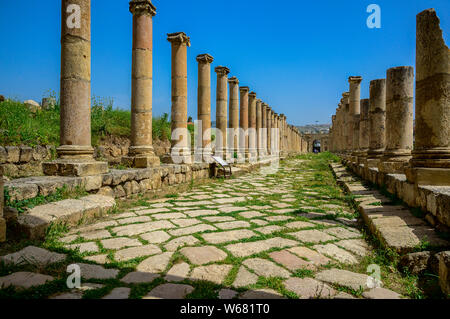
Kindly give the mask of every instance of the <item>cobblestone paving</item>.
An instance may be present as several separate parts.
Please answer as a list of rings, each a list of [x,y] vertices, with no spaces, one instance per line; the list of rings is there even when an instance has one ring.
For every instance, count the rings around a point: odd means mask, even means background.
[[[190,191],[155,201],[136,201],[137,207],[130,207],[93,224],[73,229],[57,238],[48,240],[43,246],[54,252],[67,254],[67,260],[61,266],[61,254],[37,256],[48,264],[54,264],[53,269],[40,266],[33,272],[15,273],[0,278],[0,285],[29,288],[30,283],[48,287],[40,292],[45,297],[64,299],[95,298],[115,299],[132,298],[318,298],[358,298],[378,296],[393,298],[401,296],[387,289],[372,291],[367,286],[367,269],[355,267],[367,256],[371,254],[371,247],[366,242],[356,220],[356,216],[332,178],[330,171],[310,168],[309,161],[295,159],[284,162],[275,174],[267,175],[257,172],[236,178],[193,187]],[[81,266],[82,287],[78,289],[65,288],[66,277],[65,268],[71,262]],[[21,252],[2,259],[16,265]],[[59,292],[48,284],[53,280],[58,281]],[[24,283],[23,276],[32,279]]]

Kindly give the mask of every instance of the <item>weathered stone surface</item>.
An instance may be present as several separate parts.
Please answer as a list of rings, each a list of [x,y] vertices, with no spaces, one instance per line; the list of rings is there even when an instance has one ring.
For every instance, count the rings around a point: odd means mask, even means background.
[[[139,257],[148,256],[156,254],[162,253],[161,249],[155,245],[150,244],[148,245],[147,245],[136,247],[129,248],[120,250],[116,252],[114,258],[118,261],[125,261]]]
[[[78,250],[79,248],[79,252],[82,253],[88,252],[89,253],[94,252],[98,252],[99,250],[99,248],[95,242],[85,242],[87,243],[73,244],[64,246],[68,249],[73,250]]]
[[[333,240],[336,240],[336,238],[318,230],[305,230],[293,233],[288,234],[306,243],[318,243],[325,242]]]
[[[450,251],[445,251],[440,254],[439,261],[439,281],[442,292],[448,296],[449,294],[450,296]]]
[[[325,229],[323,231],[329,234],[341,239],[347,239],[361,237],[361,233],[360,233],[357,231],[353,230],[349,230],[345,228],[339,227],[335,227],[331,228]]]
[[[107,295],[102,298],[103,299],[128,299],[131,291],[131,289],[126,287],[118,287],[120,288],[115,288]]]
[[[138,216],[136,217],[131,217],[117,220],[119,224],[123,225],[127,224],[131,224],[138,223],[149,222],[153,220],[148,216]]]
[[[140,246],[143,244],[138,240],[125,237],[116,237],[118,238],[114,238],[103,240],[102,239],[101,243],[105,249],[120,249],[126,247]]]
[[[92,261],[99,264],[105,264],[110,262],[110,261],[107,254],[99,254],[101,255],[88,256],[83,258],[83,259],[88,261]]]
[[[172,252],[167,252],[151,257],[150,257],[141,262],[136,268],[136,270],[142,272],[159,273],[164,271],[169,263],[170,260],[173,254]]]
[[[239,288],[251,285],[256,284],[258,280],[258,276],[250,272],[244,267],[241,266],[233,283],[233,287]]]
[[[220,222],[231,221],[235,221],[235,218],[234,218],[230,216],[215,216],[213,217],[205,217],[201,218],[203,219],[210,222]]]
[[[135,272],[131,272],[124,276],[121,280],[123,282],[128,284],[132,284],[149,283],[156,279],[160,277],[160,275],[152,273],[146,272],[141,272],[137,271]]]
[[[217,230],[216,228],[210,225],[204,224],[200,224],[198,225],[192,226],[184,228],[181,228],[169,231],[169,233],[173,236],[181,236],[208,231],[213,230],[211,231]]]
[[[294,293],[301,299],[330,298],[336,294],[336,292],[334,289],[323,283],[311,278],[297,278],[293,277],[295,278],[290,278],[284,281],[283,283],[286,289]]]
[[[166,212],[170,212],[170,210],[166,208],[152,208],[150,209],[146,209],[134,211],[139,215],[148,215],[162,213]]]
[[[35,286],[39,286],[53,280],[54,278],[50,276],[29,272],[17,272],[0,278],[0,288],[5,288],[11,286],[13,286],[19,289],[27,289]]]
[[[245,230],[236,230],[220,232],[213,233],[209,233],[201,235],[205,240],[206,241],[213,244],[217,244],[245,239],[257,236],[253,231],[247,230],[243,229]]]
[[[177,282],[182,281],[188,278],[188,275],[190,271],[190,265],[184,262],[180,262],[182,263],[175,264],[167,273],[167,274],[164,279],[167,281],[172,282]]]
[[[239,214],[241,216],[245,218],[250,219],[252,218],[265,216],[265,214],[263,214],[257,211],[247,211]]]
[[[232,299],[237,296],[238,293],[236,291],[229,289],[221,289],[219,292],[219,299],[225,300],[228,299]]]
[[[259,258],[254,258],[252,259],[248,259],[243,262],[243,266],[244,265],[251,269],[260,276],[269,277],[274,277],[289,278],[290,274],[287,270],[284,269],[267,260]]]
[[[145,233],[140,235],[141,238],[146,241],[152,244],[157,244],[165,242],[170,238],[170,235],[163,231],[155,231],[153,232]]]
[[[424,251],[422,252],[410,253],[405,255],[401,257],[399,264],[400,269],[406,268],[410,274],[419,274],[427,269],[431,257],[431,253],[428,251]]]
[[[79,267],[80,267],[81,273],[82,278],[87,279],[109,279],[116,278],[119,272],[119,270],[115,269],[105,269],[104,267],[97,265],[86,264],[82,263],[78,263]]]
[[[215,210],[210,210],[198,209],[200,210],[195,210],[185,211],[185,215],[186,214],[191,217],[196,217],[205,216],[216,215],[220,213],[219,211]]]
[[[203,266],[195,268],[192,272],[190,279],[193,280],[209,281],[217,284],[221,284],[228,274],[232,267],[231,265],[222,265],[212,264],[214,265]]]
[[[401,299],[401,295],[391,290],[379,287],[377,287],[363,293],[362,295],[364,298],[371,299]]]
[[[315,270],[316,268],[313,264],[300,258],[286,250],[282,250],[284,251],[273,252],[269,254],[270,258],[272,258],[277,263],[282,265],[291,271],[295,272],[296,270],[300,269],[304,269]]]
[[[95,240],[99,239],[110,238],[111,236],[111,234],[106,230],[98,230],[93,232],[83,233],[79,234],[79,236],[86,240]]]
[[[139,224],[134,224],[116,227],[112,228],[112,231],[118,236],[131,236],[153,231],[164,229],[171,229],[176,227],[173,224],[165,220],[157,221],[147,223]]]
[[[193,287],[188,285],[174,284],[165,284],[158,286],[148,293],[143,299],[182,299],[195,290]]]
[[[298,243],[292,240],[276,237],[270,239],[252,242],[245,243],[241,243],[233,244],[226,246],[226,249],[231,252],[234,256],[239,257],[244,257],[252,255],[267,250],[274,248],[280,248],[296,246]]]
[[[187,257],[192,264],[201,265],[205,264],[224,260],[227,256],[227,254],[221,250],[213,246],[204,246],[200,247],[187,247],[180,250],[181,253],[186,257]]]
[[[165,249],[168,251],[175,251],[180,247],[187,245],[194,245],[200,241],[198,239],[194,237],[189,235],[190,236],[185,236],[176,238],[172,240],[165,245]]]
[[[367,244],[363,239],[349,239],[347,240],[343,240],[336,243],[336,245],[345,249],[357,255],[362,257],[366,256],[369,252],[370,248]]]
[[[305,258],[310,262],[315,265],[319,266],[328,264],[331,260],[321,254],[320,254],[313,250],[306,247],[292,247],[287,250],[295,254],[300,257]]]
[[[346,251],[338,247],[334,244],[328,244],[324,245],[316,245],[312,247],[321,253],[331,257],[337,260],[342,263],[349,264],[354,264],[358,263],[358,261],[353,255]]]
[[[180,218],[182,219],[171,219],[171,222],[179,226],[180,227],[186,227],[194,225],[201,223],[201,221],[196,219]]]
[[[46,266],[55,263],[61,262],[65,260],[66,256],[65,254],[62,254],[51,252],[45,249],[33,246],[29,246],[17,252],[0,257],[0,262],[4,262],[6,265],[10,264],[17,265],[30,264],[38,266]]]
[[[270,289],[257,289],[255,290],[249,290],[243,293],[239,298],[240,299],[286,299],[281,294],[274,290]]]
[[[271,225],[269,226],[262,227],[258,228],[255,228],[254,230],[263,234],[267,234],[265,235],[271,234],[275,232],[279,232],[279,231],[283,230],[283,227],[275,225]]]
[[[166,213],[164,214],[156,214],[152,215],[152,218],[154,218],[157,220],[161,220],[168,219],[166,220],[177,219],[184,218],[187,216],[181,213]]]
[[[316,225],[312,223],[301,221],[294,221],[296,222],[291,222],[284,225],[286,227],[292,229],[300,229],[304,228],[315,227]]]
[[[344,270],[333,268],[334,269],[325,270],[316,274],[315,278],[322,281],[332,284],[335,284],[353,289],[357,291],[361,288],[364,289],[368,289],[367,285],[369,276]]]

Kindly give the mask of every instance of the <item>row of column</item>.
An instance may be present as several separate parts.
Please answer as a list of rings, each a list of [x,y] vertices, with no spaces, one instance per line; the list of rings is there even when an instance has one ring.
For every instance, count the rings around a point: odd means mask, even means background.
[[[426,185],[450,185],[450,94],[450,52],[443,39],[438,18],[433,8],[417,14],[416,47],[416,77],[414,82],[414,68],[410,66],[401,66],[388,69],[386,73],[386,79],[378,79],[370,82],[370,99],[360,99],[361,77],[349,77],[350,91],[344,93],[332,121],[331,138],[333,151],[342,154],[352,161],[368,168],[375,167],[382,173],[406,174],[407,179],[412,183]],[[414,118],[414,85],[415,83],[415,123]]]
[[[107,163],[94,160],[91,142],[91,94],[90,90],[91,70],[91,0],[62,0],[61,65],[61,124],[60,145],[57,149],[58,160],[42,164],[46,175],[72,175],[81,176],[105,173],[108,169]],[[249,160],[256,159],[269,154],[274,155],[283,152],[296,151],[301,148],[301,135],[294,127],[287,125],[286,116],[277,114],[245,86],[239,87],[239,80],[235,77],[227,78],[230,71],[227,67],[220,66],[215,68],[217,75],[215,150],[217,155],[228,158],[231,150],[238,150]],[[129,9],[133,16],[132,75],[131,118],[131,145],[128,156],[123,158],[123,163],[128,166],[145,168],[160,165],[160,159],[155,154],[152,144],[152,76],[153,18],[157,12],[150,0],[131,0],[129,4]],[[173,155],[177,156],[179,162],[190,163],[192,159],[190,137],[187,127],[187,49],[190,45],[190,38],[182,32],[168,34],[167,40],[172,44],[172,61],[171,154],[163,158],[163,162],[173,162]],[[197,149],[203,155],[209,156],[212,152],[211,129],[211,91],[210,66],[214,59],[209,53],[197,56],[198,66],[198,121],[201,125],[201,132],[198,136]],[[227,114],[228,110],[228,91],[227,84],[229,84],[229,122]],[[234,129],[229,139],[227,128]]]

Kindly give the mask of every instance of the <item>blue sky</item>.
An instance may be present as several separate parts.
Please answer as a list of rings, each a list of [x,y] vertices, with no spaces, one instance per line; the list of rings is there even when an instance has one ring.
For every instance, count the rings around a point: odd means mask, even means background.
[[[385,77],[386,68],[402,65],[415,65],[415,15],[421,11],[432,7],[436,9],[448,45],[450,26],[450,0],[347,0],[343,1],[261,0],[153,0],[158,12],[154,19],[154,61],[153,111],[155,115],[170,113],[170,44],[166,39],[166,33],[184,31],[190,36],[192,45],[188,50],[188,113],[195,118],[197,113],[197,63],[195,58],[198,54],[209,53],[215,58],[213,66],[222,65],[230,67],[231,75],[239,78],[241,85],[247,85],[278,112],[286,114],[289,123],[299,125],[317,122],[328,123],[336,108],[342,92],[348,89],[347,77],[351,75],[362,75],[364,79],[362,86],[362,98],[368,97],[370,80]],[[59,91],[60,53],[60,0],[37,0],[15,1],[0,0],[0,94],[21,100],[30,99],[40,100],[48,90]],[[92,0],[92,95],[114,98],[115,107],[130,108],[131,76],[132,15],[128,10],[128,0]],[[372,3],[381,6],[382,29],[370,29],[366,26],[367,6]],[[212,73],[212,113],[215,118],[215,73]]]

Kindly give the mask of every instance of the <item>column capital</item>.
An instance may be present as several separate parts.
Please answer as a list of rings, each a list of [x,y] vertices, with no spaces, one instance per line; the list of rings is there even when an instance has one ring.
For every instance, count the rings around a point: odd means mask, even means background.
[[[234,76],[228,79],[228,83],[233,84],[239,84],[239,81],[237,77]]]
[[[207,63],[205,64],[211,63],[215,60],[214,59],[211,55],[207,54],[201,54],[196,57],[197,62],[202,63]]]
[[[247,86],[242,86],[239,88],[240,92],[244,93],[248,93],[249,91],[249,87]]]
[[[190,39],[184,32],[177,32],[175,33],[171,33],[167,34],[167,40],[173,44],[181,44],[179,45],[186,44],[189,48],[190,44],[191,46]]]
[[[349,97],[350,96],[350,92],[344,92],[343,91],[342,96],[344,99]]]
[[[249,93],[249,97],[256,98],[257,94],[256,93],[252,91],[252,92]]]
[[[222,66],[218,66],[215,68],[215,72],[219,75],[221,76],[225,76],[229,74],[230,72],[229,68]]]
[[[152,17],[156,15],[156,7],[152,4],[150,0],[131,0],[129,3],[129,8],[130,12],[134,15],[148,15],[152,16]]]
[[[354,83],[358,84],[361,83],[361,82],[363,78],[360,76],[351,76],[348,78],[348,82],[350,83]]]

